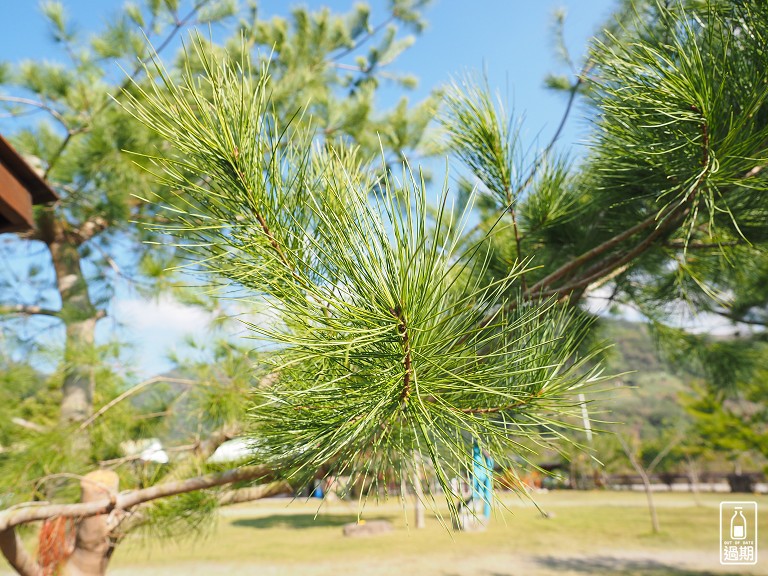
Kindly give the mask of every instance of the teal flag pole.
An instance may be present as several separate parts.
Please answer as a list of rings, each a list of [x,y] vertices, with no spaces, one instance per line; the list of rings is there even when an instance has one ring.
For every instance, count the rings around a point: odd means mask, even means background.
[[[485,521],[490,520],[493,494],[493,473],[494,461],[491,455],[482,451],[476,439],[473,443],[473,463],[472,496],[473,508],[475,513],[479,513],[479,503],[483,502],[483,517]]]

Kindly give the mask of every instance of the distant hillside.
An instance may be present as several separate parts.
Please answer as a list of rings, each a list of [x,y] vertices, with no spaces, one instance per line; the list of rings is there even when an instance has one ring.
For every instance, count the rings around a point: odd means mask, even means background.
[[[611,319],[601,319],[597,335],[614,345],[606,354],[606,372],[616,374],[627,373],[614,380],[614,385],[604,392],[597,394],[591,410],[597,418],[640,427],[645,431],[671,425],[688,418],[680,402],[680,394],[688,389],[683,376],[675,375],[663,360],[645,324]]]

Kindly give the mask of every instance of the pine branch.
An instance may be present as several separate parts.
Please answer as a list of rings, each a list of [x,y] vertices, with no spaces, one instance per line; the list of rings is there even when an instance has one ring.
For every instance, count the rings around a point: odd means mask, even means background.
[[[750,318],[735,313],[731,310],[719,308],[715,308],[707,311],[714,313],[735,323],[738,323],[764,327],[768,326],[768,319]]]
[[[738,240],[723,242],[699,242],[693,241],[687,243],[681,240],[674,240],[664,244],[664,247],[672,249],[701,250],[718,250],[727,247],[733,247],[746,244],[746,240]]]
[[[552,296],[567,296],[573,292],[584,288],[608,275],[614,270],[619,269],[633,261],[639,256],[649,249],[662,234],[669,229],[671,220],[667,220],[666,225],[660,226],[655,229],[644,239],[633,248],[628,251],[607,259],[587,270],[581,278],[572,282],[565,286],[549,290],[539,292],[536,296],[540,298]],[[687,214],[687,210],[683,214]]]
[[[283,128],[269,101],[272,90],[266,66],[256,75],[232,73],[231,61],[213,54],[201,40],[194,45],[206,75],[171,79],[157,62],[158,83],[129,96],[129,112],[186,156],[177,158],[153,157],[163,181],[180,191],[169,211],[170,223],[163,229],[180,239],[181,247],[204,256],[203,268],[266,297],[279,322],[251,325],[252,331],[278,348],[273,367],[280,372],[280,385],[261,390],[252,416],[258,419],[263,462],[302,481],[330,460],[343,462],[351,476],[384,479],[393,469],[392,463],[411,458],[414,449],[429,453],[452,515],[456,513],[449,477],[471,459],[468,437],[481,442],[505,461],[522,450],[510,437],[534,437],[528,424],[549,423],[569,411],[567,396],[573,388],[599,379],[581,366],[564,365],[584,336],[574,312],[546,303],[507,313],[508,296],[522,269],[518,266],[488,282],[490,259],[483,257],[483,242],[466,247],[443,228],[432,227],[424,180],[404,166],[403,179],[395,179],[387,165],[374,178],[360,156],[344,146],[312,148],[312,133],[299,124]],[[527,424],[506,421],[494,414],[527,397],[547,400],[546,419],[533,410],[521,412]],[[490,141],[483,152],[489,156],[511,158],[514,136]],[[434,221],[442,222],[448,202],[446,186]],[[460,229],[472,208],[470,201],[455,224]],[[286,267],[299,283],[285,287]],[[245,56],[239,70],[254,70]],[[203,188],[197,175],[205,174],[210,182]],[[488,315],[489,321],[478,328],[478,321]],[[372,188],[383,192],[371,198]],[[487,100],[483,109],[492,116]],[[212,90],[200,90],[199,81]]]
[[[283,480],[255,486],[225,491],[219,499],[219,504],[225,506],[248,502],[280,494],[290,493],[292,490],[289,484]]]
[[[615,236],[575,258],[571,260],[530,287],[524,296],[529,299],[537,296],[541,293],[554,282],[574,271],[584,264],[612,249],[616,247],[636,234],[652,226],[659,221],[659,214],[654,214],[634,226]]]
[[[521,238],[516,215],[515,202],[513,201],[511,193],[508,192],[507,196],[508,202],[508,212],[510,213],[512,221],[516,247],[516,257],[518,262],[520,262],[522,258]],[[526,293],[527,290],[527,284],[525,274],[521,273],[520,277],[521,283],[521,290]]]
[[[352,46],[346,48],[336,55],[328,57],[330,62],[337,62],[349,54],[355,51],[372,38],[381,30],[394,20],[395,17],[393,13],[388,18],[381,22],[364,35],[361,39],[356,42],[354,42]]]

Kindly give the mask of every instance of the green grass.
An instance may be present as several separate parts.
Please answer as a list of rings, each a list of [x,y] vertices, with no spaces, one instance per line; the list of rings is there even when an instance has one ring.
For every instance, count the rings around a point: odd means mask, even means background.
[[[354,503],[325,503],[315,518],[318,502],[264,501],[223,510],[215,530],[206,537],[177,542],[159,542],[144,538],[124,543],[117,551],[112,565],[116,574],[302,574],[311,575],[362,574],[403,574],[495,576],[522,574],[674,575],[683,576],[718,574],[768,574],[765,561],[743,570],[720,567],[718,560],[719,501],[731,499],[757,500],[763,523],[759,542],[762,553],[768,555],[767,497],[704,494],[698,507],[690,494],[656,494],[662,533],[652,535],[644,494],[624,492],[581,492],[559,491],[535,496],[538,504],[554,516],[545,520],[531,504],[508,494],[502,498],[508,509],[499,511],[487,531],[480,533],[455,533],[446,530],[433,516],[428,519],[427,529],[417,531],[406,526],[410,509],[395,501],[367,505],[362,518],[391,520],[396,528],[392,533],[365,538],[343,538],[340,527],[357,519]]]

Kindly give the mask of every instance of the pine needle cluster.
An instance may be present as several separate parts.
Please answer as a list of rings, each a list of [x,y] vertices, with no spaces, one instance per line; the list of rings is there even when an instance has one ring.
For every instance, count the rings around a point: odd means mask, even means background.
[[[275,383],[259,391],[251,412],[259,462],[306,482],[322,467],[385,488],[406,468],[429,463],[451,506],[456,504],[451,478],[464,476],[472,464],[471,447],[476,441],[504,466],[512,466],[529,455],[529,444],[560,436],[573,403],[573,391],[600,376],[589,364],[592,354],[578,355],[585,328],[572,311],[551,301],[525,302],[511,295],[525,269],[520,264],[489,280],[489,244],[483,241],[467,246],[434,222],[445,223],[449,196],[447,186],[439,196],[436,218],[429,208],[424,180],[405,163],[399,177],[344,145],[303,129],[309,122],[283,122],[270,106],[270,77],[266,66],[254,69],[246,58],[237,62],[210,53],[200,39],[192,43],[205,72],[171,79],[158,62],[150,73],[160,80],[130,99],[130,112],[170,144],[167,153],[151,157],[160,179],[176,192],[161,232],[177,237],[179,247],[197,256],[195,267],[270,304],[276,321],[250,326],[254,336],[273,344]],[[462,217],[449,221],[448,228],[463,228],[472,203]]]

